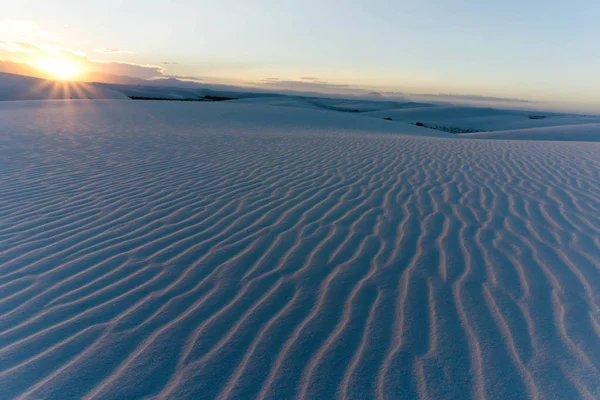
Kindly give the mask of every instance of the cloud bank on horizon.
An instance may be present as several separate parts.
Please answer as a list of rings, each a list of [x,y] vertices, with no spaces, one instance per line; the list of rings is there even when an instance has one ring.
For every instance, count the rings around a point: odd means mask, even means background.
[[[51,4],[37,0],[26,0],[4,6],[0,26],[0,59],[34,66],[49,58],[65,58],[89,75],[122,75],[137,79],[171,78],[282,90],[314,91],[343,94],[350,92],[415,93],[440,101],[487,102],[503,101],[514,105],[553,102],[573,110],[600,112],[600,83],[595,77],[600,61],[594,40],[600,33],[594,17],[600,10],[600,5],[590,0],[575,0],[568,4],[534,1],[526,5],[510,0],[500,6],[482,2],[449,0],[443,4],[404,4],[388,0],[332,2],[325,4],[310,0],[294,7],[269,0],[254,2],[240,1],[233,7],[206,1],[187,1],[148,4],[133,0],[124,3],[114,0],[80,3],[70,0],[58,0]]]

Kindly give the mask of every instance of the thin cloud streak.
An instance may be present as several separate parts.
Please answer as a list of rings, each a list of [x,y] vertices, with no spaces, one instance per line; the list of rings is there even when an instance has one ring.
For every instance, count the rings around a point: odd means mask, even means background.
[[[136,52],[114,48],[97,48],[99,49],[94,49],[95,52],[103,54],[137,54]]]

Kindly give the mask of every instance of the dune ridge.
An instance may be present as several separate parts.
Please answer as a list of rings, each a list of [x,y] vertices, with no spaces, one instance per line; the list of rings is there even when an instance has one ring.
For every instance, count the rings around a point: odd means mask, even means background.
[[[561,141],[575,141],[596,142],[600,142],[600,123],[587,123],[589,124],[574,125],[554,126],[541,128],[519,129],[491,132],[475,133],[465,134],[461,136],[470,138],[510,140],[538,140]]]
[[[401,130],[403,125],[338,113],[324,126],[317,111],[227,104],[173,104],[118,102],[0,104],[1,125],[0,228],[0,393],[7,398],[222,398],[381,398],[596,398],[600,391],[600,260],[600,146],[594,143],[527,142],[421,137],[423,130],[407,126],[408,135],[384,134],[384,127]],[[270,125],[262,117],[275,114]]]

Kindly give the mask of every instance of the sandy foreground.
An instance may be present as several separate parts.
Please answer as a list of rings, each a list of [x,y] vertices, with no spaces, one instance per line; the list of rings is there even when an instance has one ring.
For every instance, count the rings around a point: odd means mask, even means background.
[[[600,397],[600,143],[458,139],[447,133],[379,119],[308,109],[246,104],[112,101],[5,102],[0,109],[0,397],[33,399],[228,398],[386,399],[407,398],[571,399]]]

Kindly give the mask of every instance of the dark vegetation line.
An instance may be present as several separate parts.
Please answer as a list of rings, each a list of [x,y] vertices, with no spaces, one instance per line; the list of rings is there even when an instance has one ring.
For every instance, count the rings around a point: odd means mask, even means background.
[[[427,123],[417,122],[412,124],[413,125],[446,132],[456,134],[472,133],[485,132],[489,132],[485,130],[467,128],[462,128],[442,126],[429,124]],[[531,115],[527,118],[534,120],[543,119],[547,118],[546,116],[538,115]],[[392,117],[385,117],[384,120],[392,121]]]
[[[485,132],[485,130],[481,130],[469,128],[462,128],[442,126],[437,125],[433,125],[425,123],[418,122],[413,125],[425,127],[431,129],[438,130],[450,133],[457,134],[470,133]]]
[[[309,102],[311,104],[319,108],[320,108],[333,111],[343,112],[356,113],[365,112],[360,110],[342,107],[338,107],[330,105],[325,104],[314,100]]]
[[[420,122],[417,122],[412,124],[421,127],[425,127],[431,129],[438,130],[454,134],[469,133],[485,132],[484,130],[480,130],[468,128],[464,128],[450,127],[434,125],[429,124]],[[392,117],[385,117],[384,120],[392,121]]]
[[[207,101],[211,102],[222,101],[234,100],[238,100],[238,98],[234,98],[217,96],[205,96],[197,98],[185,98],[179,99],[173,98],[157,97],[135,96],[127,96],[133,100],[144,100],[167,101],[176,101],[199,102],[203,102]]]

